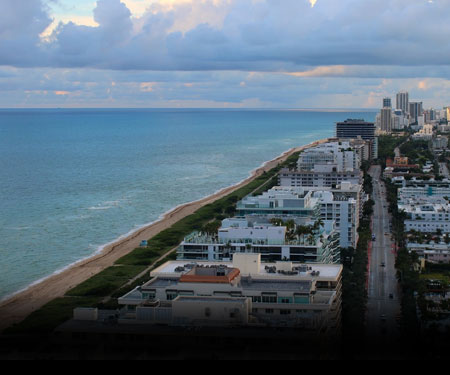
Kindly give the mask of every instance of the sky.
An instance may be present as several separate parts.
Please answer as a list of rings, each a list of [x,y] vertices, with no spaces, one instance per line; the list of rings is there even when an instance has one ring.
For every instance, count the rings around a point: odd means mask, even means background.
[[[97,0],[0,0],[0,108],[102,107],[191,108],[379,108],[384,97],[393,97],[400,91],[409,91],[411,100],[423,101],[425,107],[441,108],[450,104],[450,0]]]

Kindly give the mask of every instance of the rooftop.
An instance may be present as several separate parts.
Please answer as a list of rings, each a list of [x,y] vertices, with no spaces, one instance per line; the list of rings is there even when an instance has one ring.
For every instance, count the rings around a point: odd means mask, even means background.
[[[297,269],[296,273],[290,276],[287,274],[281,274],[273,270],[277,270],[277,263],[261,263],[258,274],[252,274],[253,279],[260,278],[269,280],[284,279],[313,280],[322,279],[329,280],[333,280],[337,279],[342,271],[342,265],[324,264],[308,264],[292,263],[293,267]],[[190,263],[184,260],[178,260],[176,261],[169,261],[150,273],[152,277],[178,278],[187,273],[193,268],[197,266],[210,267],[233,267],[233,262],[208,262],[198,261]]]

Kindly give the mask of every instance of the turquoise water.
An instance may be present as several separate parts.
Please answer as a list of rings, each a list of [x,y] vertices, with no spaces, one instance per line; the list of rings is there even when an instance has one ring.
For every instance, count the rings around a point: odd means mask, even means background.
[[[159,218],[164,213],[181,204],[199,199],[245,179],[255,168],[291,148],[334,135],[334,123],[349,118],[362,118],[373,121],[376,113],[342,112],[179,110],[0,110],[0,300],[80,260],[92,255],[104,245]]]

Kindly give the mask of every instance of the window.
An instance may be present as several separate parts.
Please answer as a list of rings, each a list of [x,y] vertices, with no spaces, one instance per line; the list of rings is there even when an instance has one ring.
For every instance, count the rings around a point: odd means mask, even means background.
[[[262,298],[262,302],[265,303],[273,303],[273,304],[277,303],[277,295],[275,294],[268,294],[264,295],[263,293]]]
[[[291,314],[291,310],[280,310],[280,315],[289,315]]]
[[[166,296],[168,301],[171,301],[177,298],[178,294],[178,291],[167,291]]]
[[[145,300],[154,300],[156,297],[156,292],[144,292],[142,295],[142,299]]]

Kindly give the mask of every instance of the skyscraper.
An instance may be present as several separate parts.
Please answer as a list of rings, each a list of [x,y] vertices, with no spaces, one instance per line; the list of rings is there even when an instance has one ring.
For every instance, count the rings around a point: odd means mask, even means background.
[[[409,113],[409,93],[407,92],[401,92],[397,94],[396,99],[396,109],[400,109],[404,112],[402,113],[405,114]]]
[[[410,102],[409,105],[410,123],[417,123],[419,118],[419,117],[423,115],[423,103],[421,102]]]
[[[381,130],[389,133],[392,132],[392,111],[391,107],[384,107],[381,111]]]
[[[383,108],[388,108],[386,107],[392,108],[392,102],[391,98],[384,98],[383,101]]]

